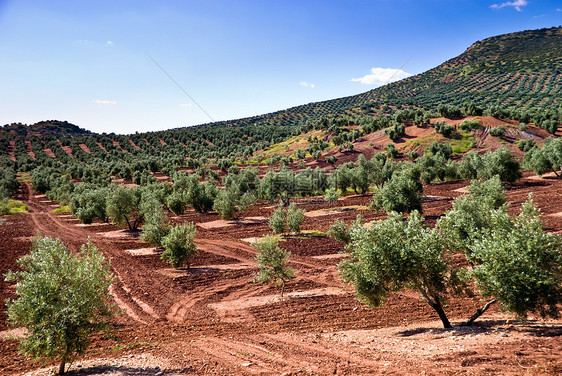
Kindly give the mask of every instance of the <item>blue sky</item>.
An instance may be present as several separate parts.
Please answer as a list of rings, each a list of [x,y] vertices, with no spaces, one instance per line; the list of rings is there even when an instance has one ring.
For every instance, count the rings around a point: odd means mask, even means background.
[[[517,0],[509,1],[433,0],[299,0],[282,0],[116,1],[0,0],[0,125],[15,122],[31,123],[50,119],[65,120],[92,131],[122,134],[173,128],[263,114],[302,104],[360,93],[378,86],[403,66],[394,79],[423,72],[461,53],[475,41],[503,33],[562,25],[562,1]],[[196,100],[195,104],[175,83]],[[172,81],[160,68],[164,69],[176,82]]]

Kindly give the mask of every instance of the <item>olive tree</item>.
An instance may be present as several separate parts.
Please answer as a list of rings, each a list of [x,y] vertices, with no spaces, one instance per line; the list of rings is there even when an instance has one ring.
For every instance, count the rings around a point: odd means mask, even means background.
[[[296,204],[291,204],[287,209],[286,214],[287,227],[294,233],[298,234],[301,230],[301,226],[305,219],[305,209],[297,209]]]
[[[59,374],[64,374],[66,362],[73,360],[77,354],[84,354],[90,343],[90,335],[95,332],[109,329],[109,320],[115,311],[110,301],[109,288],[114,278],[102,254],[90,240],[82,247],[78,255],[73,255],[60,240],[37,235],[33,240],[30,253],[17,261],[21,271],[9,272],[6,277],[7,281],[16,282],[17,299],[8,301],[8,320],[12,325],[27,328],[27,334],[20,339],[21,351],[36,358],[60,359]]]
[[[489,231],[470,246],[474,256],[479,262],[472,271],[481,294],[487,298],[491,298],[487,306],[498,300],[504,309],[514,313],[521,318],[525,318],[529,312],[536,313],[544,318],[548,317],[557,318],[559,314],[559,305],[562,301],[562,244],[560,236],[544,232],[540,212],[533,204],[531,197],[523,205],[519,216],[514,219],[510,218],[506,210],[497,210],[492,215],[491,227],[494,231]],[[472,317],[477,318],[480,312]]]
[[[394,173],[389,181],[381,188],[376,191],[371,202],[371,208],[378,210],[382,209],[388,212],[394,211],[401,212],[409,212],[414,210],[421,211],[423,199],[423,187],[420,181],[420,175],[418,170],[412,167],[407,167],[402,170]]]
[[[372,306],[381,306],[390,294],[407,287],[417,291],[438,314],[445,328],[452,327],[443,308],[443,303],[446,299],[448,286],[455,283],[455,275],[444,260],[443,255],[444,244],[436,231],[423,226],[423,219],[417,211],[413,211],[407,219],[403,221],[402,214],[390,211],[388,220],[374,221],[369,229],[362,226],[354,226],[350,234],[351,240],[348,246],[352,251],[350,260],[344,260],[338,265],[343,280],[354,285],[358,299]]]
[[[258,272],[254,280],[256,282],[264,284],[268,284],[274,282],[281,287],[281,298],[283,298],[285,286],[286,282],[295,277],[295,273],[294,269],[288,266],[290,252],[283,249],[278,246],[279,239],[277,236],[269,235],[259,240],[251,245],[259,251],[259,252],[256,258],[258,265]]]
[[[115,224],[121,227],[127,226],[129,230],[136,231],[143,221],[143,217],[140,206],[141,200],[141,190],[137,187],[128,188],[123,186],[116,186],[109,195],[106,202],[107,206],[106,208],[107,214]]]
[[[188,223],[178,226],[172,227],[167,235],[162,240],[162,244],[164,248],[164,251],[161,256],[162,259],[168,261],[175,268],[179,268],[186,264],[188,269],[190,268],[190,259],[197,252],[197,248],[194,243],[194,239],[196,234],[196,229],[194,223]]]
[[[562,166],[562,143],[561,139],[546,138],[544,142],[544,146],[542,148],[538,147],[533,147],[525,153],[524,160],[524,166],[532,170],[540,176],[548,171],[552,171],[558,177],[560,173],[560,169]]]

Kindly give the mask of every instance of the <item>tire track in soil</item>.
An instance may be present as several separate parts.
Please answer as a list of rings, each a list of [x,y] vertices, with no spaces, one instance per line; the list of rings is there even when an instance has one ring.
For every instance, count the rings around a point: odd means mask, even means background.
[[[112,261],[121,256],[111,249],[111,242],[97,235],[89,234],[82,230],[76,229],[74,225],[63,220],[52,212],[51,206],[44,200],[40,200],[34,196],[29,182],[25,182],[24,188],[27,192],[27,204],[30,209],[28,214],[31,218],[38,232],[45,236],[55,237],[59,238],[69,245],[75,251],[90,238],[106,256],[110,260]],[[122,275],[121,270],[116,264],[112,262],[111,267],[112,272],[118,277],[111,287],[110,293],[114,299],[119,308],[124,312],[133,320],[144,324],[161,318],[152,307],[134,295],[132,291],[127,285]]]
[[[239,300],[241,290],[244,297],[250,298],[264,291],[262,286],[249,290],[248,281],[237,283],[220,284],[219,286],[207,286],[203,289],[198,289],[185,294],[172,305],[166,315],[167,320],[175,322],[182,322],[193,307],[200,306],[205,306],[212,301],[216,303],[216,297],[221,296],[232,290],[222,301]],[[250,268],[258,266],[255,260],[258,251],[250,245],[239,241],[230,240],[230,241],[206,239],[196,239],[195,243],[199,250],[238,260],[238,261],[248,264]],[[290,264],[301,266],[299,275],[294,281],[310,281],[320,285],[333,285],[334,276],[338,273],[336,267],[327,267],[322,261],[314,264],[307,262],[311,259],[303,256],[291,256]],[[253,316],[245,309],[238,309],[234,308],[228,313],[232,317],[247,320]]]

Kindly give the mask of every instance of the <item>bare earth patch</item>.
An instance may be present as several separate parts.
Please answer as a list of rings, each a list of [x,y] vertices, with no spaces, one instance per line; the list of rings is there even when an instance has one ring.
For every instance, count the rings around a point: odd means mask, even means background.
[[[140,256],[155,255],[159,255],[160,253],[153,247],[149,248],[133,249],[131,249],[126,250],[123,252],[126,252],[134,256]]]
[[[350,206],[344,206],[325,209],[316,210],[307,212],[304,215],[311,218],[329,215],[336,215],[348,212],[362,210],[368,210],[367,206],[355,205]]]
[[[467,194],[469,193],[468,188],[470,186],[467,186],[463,187],[453,190],[453,192],[464,193],[462,194]]]
[[[338,253],[336,254],[329,254],[325,255],[311,256],[312,258],[320,260],[340,259],[341,259],[350,257],[348,256],[350,255],[343,253]]]
[[[137,238],[138,234],[139,233],[128,230],[123,229],[121,230],[111,231],[99,233],[96,234],[108,238]],[[98,223],[96,224],[86,225],[80,227],[97,226],[103,225],[105,224]],[[76,225],[74,226],[78,226],[80,225]]]
[[[79,227],[91,227],[104,226],[108,226],[109,224],[110,223],[103,222],[101,223],[94,223],[88,224],[80,223],[74,224],[74,226]],[[107,236],[110,237],[112,236]]]
[[[235,310],[240,310],[264,305],[281,301],[280,294],[275,295],[255,296],[232,300],[221,301],[221,302],[208,304],[208,306],[218,312],[218,313]],[[320,288],[302,291],[298,291],[286,293],[284,298],[287,300],[296,299],[315,297],[334,295],[341,295],[349,293],[339,288],[329,287]]]
[[[249,225],[262,224],[267,222],[267,218],[259,216],[255,217],[251,217],[241,218],[237,220],[219,220],[208,222],[201,223],[197,223],[197,227],[198,226],[204,229],[222,228],[231,226],[240,225]]]
[[[554,172],[550,172],[539,176],[540,175],[534,175],[527,177],[527,179],[536,180],[552,179],[556,179],[557,177],[555,173]]]

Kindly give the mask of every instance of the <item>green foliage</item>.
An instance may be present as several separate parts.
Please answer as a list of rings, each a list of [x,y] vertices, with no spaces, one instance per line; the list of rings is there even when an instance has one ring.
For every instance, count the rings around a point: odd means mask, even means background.
[[[450,248],[464,252],[469,260],[476,261],[471,250],[471,246],[481,235],[482,231],[490,228],[492,224],[492,219],[491,215],[492,211],[498,209],[504,205],[506,198],[500,179],[496,176],[486,181],[480,181],[476,180],[472,181],[469,189],[469,194],[461,196],[455,199],[452,208],[441,217],[437,223],[437,227],[443,232],[443,236],[446,240]]]
[[[444,142],[434,141],[431,145],[429,150],[435,157],[439,154],[443,156],[446,160],[450,157],[452,153],[452,149],[450,143]]]
[[[213,202],[215,198],[218,193],[217,187],[213,184],[209,182],[203,184],[199,182],[196,176],[190,175],[188,183],[188,188],[187,192],[185,196],[185,202],[189,205],[193,207],[197,212],[201,213],[205,213],[209,211],[213,208]]]
[[[24,212],[28,210],[28,206],[17,200],[10,199],[6,198],[0,198],[0,215],[13,215],[18,214]]]
[[[378,210],[384,210],[388,213],[394,211],[402,213],[405,212],[410,212],[414,210],[421,211],[423,199],[423,187],[420,181],[419,170],[412,168],[401,171],[395,172],[390,180],[383,187],[378,189],[375,193],[370,208]]]
[[[139,187],[133,187],[129,188],[122,186],[115,186],[108,196],[106,203],[106,212],[110,219],[118,226],[122,227],[127,226],[129,230],[136,231],[143,221],[144,220],[140,206],[141,202],[141,191]]]
[[[490,135],[497,137],[502,137],[505,133],[505,127],[501,126],[496,127],[492,128],[489,130]]]
[[[269,224],[274,233],[278,234],[282,234],[285,233],[287,228],[286,223],[286,212],[287,211],[282,208],[277,208],[279,209],[275,210],[269,219]]]
[[[436,132],[441,134],[445,137],[449,138],[455,129],[455,127],[446,123],[445,121],[437,121],[434,125],[435,130]]]
[[[304,209],[297,209],[296,204],[291,204],[286,211],[286,216],[287,226],[291,232],[298,234],[300,231],[301,226],[305,219],[304,215],[305,211]]]
[[[481,128],[480,127],[480,124],[478,120],[476,119],[465,119],[460,125],[459,123],[459,128],[462,130],[466,131],[470,131]]]
[[[325,201],[331,204],[336,203],[340,195],[338,191],[335,189],[331,188],[327,190],[325,195],[324,198]]]
[[[74,359],[77,354],[83,354],[90,343],[89,337],[94,332],[109,329],[109,320],[114,312],[109,299],[109,288],[114,278],[103,256],[91,241],[83,245],[78,256],[73,255],[59,239],[38,236],[33,239],[30,254],[19,259],[18,263],[22,271],[8,273],[5,280],[16,282],[16,299],[8,302],[8,320],[13,325],[27,328],[28,332],[21,340],[21,351],[36,358],[61,359],[60,371],[64,372],[65,363]]]
[[[64,205],[60,207],[53,210],[53,213],[70,213],[71,211],[69,206],[68,205]]]
[[[176,215],[181,215],[184,213],[186,206],[186,201],[184,192],[174,192],[166,197],[166,205],[171,212]]]
[[[512,183],[521,177],[520,163],[515,157],[512,152],[503,147],[493,152],[488,152],[484,155],[480,155],[475,152],[470,152],[463,158],[458,167],[458,171],[460,176],[466,179],[489,179],[494,176],[498,175],[502,182]]]
[[[161,256],[162,260],[168,261],[174,268],[179,268],[186,264],[188,269],[190,268],[190,259],[197,251],[194,241],[196,233],[196,229],[193,223],[184,224],[172,227],[167,235],[162,240],[162,246],[164,247],[164,251]]]
[[[441,153],[434,156],[426,154],[417,160],[416,167],[419,168],[421,180],[428,184],[436,180],[443,181],[450,179],[454,179],[458,177],[457,168],[457,164],[451,160],[447,160]]]
[[[290,254],[290,252],[284,250],[278,246],[279,241],[278,237],[269,235],[253,243],[252,246],[259,251],[256,260],[258,264],[258,272],[255,277],[254,281],[263,284],[267,284],[274,282],[281,287],[281,296],[283,299],[284,290],[286,282],[295,277],[295,273],[294,269],[288,266]]]
[[[343,220],[336,219],[332,225],[331,225],[326,235],[330,237],[347,244],[351,241],[351,237],[350,232],[348,227]]]
[[[484,236],[475,240],[471,248],[474,258],[480,261],[473,273],[482,294],[486,297],[491,297],[499,301],[504,309],[514,313],[521,318],[526,318],[529,312],[539,314],[544,318],[548,317],[557,318],[559,314],[559,305],[562,301],[562,256],[560,252],[562,245],[560,237],[543,231],[539,212],[530,199],[522,205],[521,214],[512,221],[506,210],[495,211],[491,217],[491,227],[494,231],[487,231]]]
[[[233,195],[229,190],[221,190],[218,194],[214,202],[213,209],[218,212],[222,219],[229,220],[233,218],[236,210],[235,203],[236,198]]]
[[[436,311],[440,316],[445,327],[451,327],[442,308],[442,303],[446,297],[447,287],[453,279],[443,258],[443,244],[438,233],[423,226],[423,220],[417,211],[413,211],[405,221],[397,212],[391,212],[387,220],[373,222],[370,229],[360,226],[354,227],[351,233],[351,242],[348,246],[352,251],[350,260],[345,260],[339,264],[340,273],[344,281],[354,284],[357,298],[371,306],[379,306],[383,304],[389,294],[407,287],[419,292]]]
[[[527,152],[537,146],[536,141],[532,139],[522,139],[521,141],[520,139],[517,145],[520,150],[526,153]],[[527,167],[524,162],[523,168]]]
[[[155,246],[161,246],[163,238],[169,234],[170,226],[164,213],[162,205],[154,193],[149,192],[142,195],[141,207],[141,211],[145,220],[141,235],[141,239]]]
[[[100,188],[82,183],[76,185],[71,197],[69,206],[72,213],[83,223],[89,224],[96,218],[102,221],[107,221],[107,215],[106,211],[107,203],[107,198],[110,193],[108,188]]]
[[[395,144],[388,143],[385,147],[386,154],[389,159],[393,159],[397,157],[398,155],[398,151],[394,145]]]
[[[325,157],[325,161],[331,165],[334,166],[334,165],[338,159],[334,155],[330,155]]]
[[[560,170],[562,166],[562,139],[558,138],[546,138],[542,148],[536,147],[532,147],[525,153],[523,164],[525,168],[532,170],[540,176],[548,171],[554,172],[556,176],[559,176]]]

